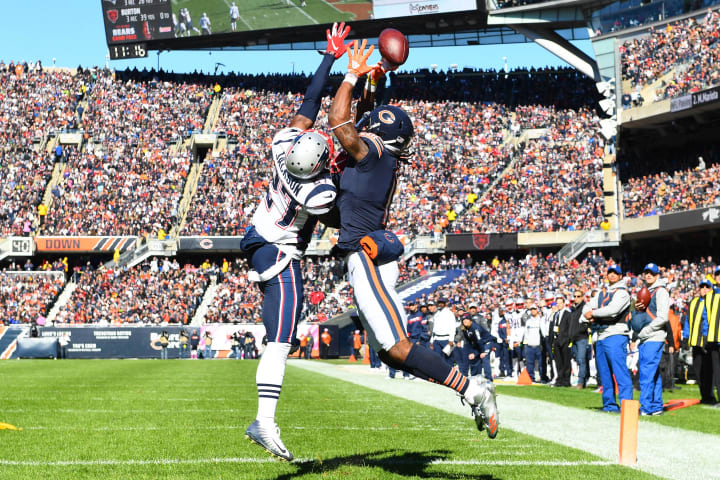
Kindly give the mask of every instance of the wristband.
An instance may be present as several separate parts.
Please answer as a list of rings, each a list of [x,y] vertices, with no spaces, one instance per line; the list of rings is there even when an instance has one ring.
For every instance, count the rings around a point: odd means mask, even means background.
[[[343,80],[343,82],[345,82],[350,83],[354,87],[358,79],[358,77],[356,74],[348,72],[345,76]]]

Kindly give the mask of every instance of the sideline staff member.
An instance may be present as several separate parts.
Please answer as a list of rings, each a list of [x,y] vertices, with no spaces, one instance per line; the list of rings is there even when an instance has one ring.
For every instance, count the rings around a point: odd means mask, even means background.
[[[598,334],[596,363],[602,386],[603,410],[609,412],[619,412],[622,400],[633,398],[632,381],[626,363],[628,348],[628,335],[629,331],[624,319],[630,308],[630,298],[625,281],[622,277],[622,269],[617,265],[609,265],[607,272],[607,284],[584,306],[582,319],[589,323],[593,332]],[[613,375],[617,383],[619,400],[615,399]]]

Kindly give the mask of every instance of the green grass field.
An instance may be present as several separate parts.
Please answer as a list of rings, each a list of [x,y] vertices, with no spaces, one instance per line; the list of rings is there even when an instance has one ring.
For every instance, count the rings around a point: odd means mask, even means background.
[[[546,478],[563,479],[656,478],[640,471],[621,467],[586,452],[543,440],[541,431],[534,437],[505,429],[495,441],[476,431],[473,420],[289,365],[278,413],[283,439],[298,460],[292,463],[278,462],[244,438],[244,430],[254,418],[256,406],[255,361],[160,361],[156,360],[36,361],[0,361],[0,420],[23,430],[0,430],[0,479],[179,479],[183,478],[244,479],[393,479],[397,478],[508,479]],[[541,387],[499,387],[500,394],[554,400],[583,408],[597,405],[599,396],[590,392],[562,391]],[[652,419],[682,426],[690,416],[689,412]]]
[[[335,22],[356,20],[355,15],[348,12],[344,12],[332,5],[320,0],[306,0],[307,5],[300,8],[301,0],[291,0],[292,5],[287,5],[285,0],[235,0],[239,8],[240,18],[237,23],[236,31],[245,31],[318,24],[325,24]],[[204,11],[210,19],[213,34],[231,32],[229,11],[232,0],[172,0],[172,9],[175,14],[182,8],[188,8],[193,22],[193,26],[199,30],[199,20]],[[342,2],[346,3],[368,3],[366,2]],[[193,31],[191,35],[198,35]]]

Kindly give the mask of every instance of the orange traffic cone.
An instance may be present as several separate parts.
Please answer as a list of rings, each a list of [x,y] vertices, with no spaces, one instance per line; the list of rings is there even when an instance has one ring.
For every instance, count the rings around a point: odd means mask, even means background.
[[[357,362],[356,358],[355,358],[354,354],[355,353],[351,354],[348,361],[351,363],[353,363]]]
[[[517,384],[518,385],[532,385],[532,380],[527,369],[528,368],[524,368],[521,373],[518,379]]]

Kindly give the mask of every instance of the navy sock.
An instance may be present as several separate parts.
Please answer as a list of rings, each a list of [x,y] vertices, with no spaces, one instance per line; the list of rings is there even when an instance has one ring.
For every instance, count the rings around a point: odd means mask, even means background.
[[[436,352],[420,345],[413,344],[405,361],[406,371],[420,378],[440,383],[455,390],[460,394],[464,394],[469,384],[467,377],[461,374],[457,368],[450,367],[442,356]]]

